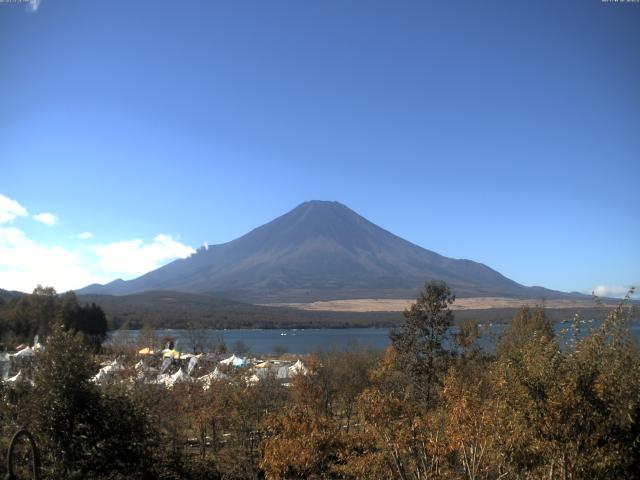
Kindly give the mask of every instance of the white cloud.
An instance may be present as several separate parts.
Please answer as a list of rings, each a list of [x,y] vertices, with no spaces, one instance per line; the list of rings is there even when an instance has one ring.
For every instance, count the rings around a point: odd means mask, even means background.
[[[51,246],[35,242],[27,237],[20,229],[13,227],[0,227],[0,288],[30,292],[39,284],[46,286],[52,286],[61,292],[87,285],[91,283],[108,281],[108,277],[101,276],[92,270],[81,252],[69,250],[59,246]]]
[[[625,287],[621,286],[612,286],[598,285],[592,290],[595,295],[599,297],[620,298],[624,297],[628,293],[630,286]],[[633,298],[637,297],[640,292],[636,291]],[[640,285],[640,283],[637,283],[636,286]]]
[[[60,292],[83,287],[92,283],[106,283],[117,277],[129,279],[157,268],[168,262],[177,258],[185,258],[194,253],[194,249],[175,240],[169,235],[157,235],[149,244],[139,239],[102,245],[81,247],[73,250],[57,245],[49,245],[37,242],[27,237],[23,231],[16,227],[0,226],[0,288],[30,292],[39,284],[53,287]]]
[[[121,276],[130,276],[144,274],[161,266],[166,262],[180,258],[185,258],[196,252],[194,249],[175,240],[170,236],[161,234],[156,236],[151,243],[145,243],[140,239],[116,242],[105,245],[99,245],[91,248],[99,257],[98,265],[101,269],[110,273],[117,273]]]
[[[28,213],[26,209],[16,201],[9,198],[0,193],[0,224],[1,224],[13,221],[16,217],[21,216],[26,216]]]
[[[33,218],[38,221],[44,224],[49,226],[53,226],[57,222],[57,218],[54,214],[48,213],[39,213],[41,214],[34,215]]]
[[[150,243],[139,239],[122,241],[101,245],[91,245],[89,241],[94,235],[88,231],[77,234],[78,238],[88,242],[82,244],[76,244],[73,249],[30,238],[19,228],[11,224],[19,217],[24,217],[28,215],[27,209],[14,200],[0,194],[0,288],[30,292],[39,284],[53,287],[60,292],[83,287],[92,283],[106,283],[118,277],[130,279],[155,269],[172,260],[179,258],[185,258],[196,252],[194,249],[175,240],[169,235],[157,235]],[[50,213],[41,213],[32,217],[47,225],[54,225],[57,221],[57,217]]]
[[[27,10],[33,13],[35,13],[38,9],[41,3],[41,0],[28,0],[27,5]]]

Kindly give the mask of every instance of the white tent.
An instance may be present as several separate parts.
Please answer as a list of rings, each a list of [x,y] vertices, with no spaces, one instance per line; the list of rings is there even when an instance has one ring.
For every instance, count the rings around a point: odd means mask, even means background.
[[[114,361],[106,361],[101,364],[102,368],[100,369],[108,372],[112,372],[119,371],[124,369],[123,365],[116,359],[112,360]]]
[[[308,373],[308,368],[299,360],[297,360],[297,362],[289,368],[290,375],[292,376],[300,374],[305,375],[309,374]]]
[[[276,369],[282,365],[285,364],[289,364],[286,362],[284,362],[280,360],[267,360],[265,361],[258,361],[258,362],[255,366],[255,368],[260,369]]]
[[[228,379],[230,377],[219,371],[217,367],[213,372],[198,378],[198,382],[202,383],[204,391],[210,388],[213,381],[224,380]]]
[[[251,385],[257,383],[262,380],[270,378],[278,378],[277,376],[279,371],[278,367],[271,366],[271,368],[267,368],[265,367],[261,368],[257,368],[253,370],[253,374],[246,377],[246,381],[248,385]],[[283,374],[287,373],[287,367],[280,367],[286,369],[283,370]]]
[[[172,388],[176,383],[185,382],[183,381],[191,382],[193,379],[188,375],[180,368],[178,371],[164,380],[166,388]]]
[[[169,357],[165,357],[167,358],[164,358],[160,368],[160,372],[163,374],[166,373],[170,366],[174,363],[174,359]]]
[[[264,379],[268,377],[270,375],[274,375],[275,377],[276,370],[272,368],[262,368],[260,369],[256,369],[254,375],[260,379]]]
[[[35,352],[34,351],[31,347],[28,346],[23,349],[19,351],[14,354],[13,355],[14,358],[28,358],[33,357]]]
[[[105,362],[101,365],[104,365],[99,371],[91,380],[96,383],[100,384],[115,380],[115,373],[124,369],[118,360],[114,360],[110,362]]]
[[[115,374],[115,372],[123,370],[125,368],[116,360],[114,360],[114,361],[100,369],[102,371],[109,374]]]
[[[104,368],[99,370],[99,371],[95,376],[91,378],[91,381],[98,384],[102,384],[113,379],[113,375],[110,373],[104,370]]]
[[[225,365],[229,365],[233,362],[236,357],[234,353],[233,355],[225,359],[220,361],[219,363]]]
[[[146,380],[145,383],[150,383],[146,381],[149,380],[149,375],[157,372],[159,370],[146,364],[141,360],[134,366],[136,373],[136,378],[139,380]]]
[[[6,382],[11,383],[16,383],[24,380],[25,379],[25,375],[23,373],[21,369],[15,376],[11,377],[6,379]]]
[[[291,373],[289,369],[291,367],[284,366],[280,367],[279,367],[276,374],[276,378],[279,379],[286,379],[290,378],[291,374]]]
[[[192,356],[189,361],[187,368],[187,374],[191,375],[193,371],[198,364],[199,362],[199,357],[197,356]]]
[[[246,359],[241,357],[237,357],[234,353],[232,356],[219,362],[220,364],[227,365],[232,365],[237,367],[242,366],[246,364]]]

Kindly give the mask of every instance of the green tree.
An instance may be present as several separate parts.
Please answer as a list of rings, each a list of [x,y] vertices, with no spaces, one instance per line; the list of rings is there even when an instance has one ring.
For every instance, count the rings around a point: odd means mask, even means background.
[[[80,332],[84,334],[94,350],[98,350],[106,337],[107,333],[107,321],[104,312],[99,306],[94,303],[84,305],[80,305],[74,292],[71,291],[66,293],[61,297],[57,311],[57,317],[62,323],[64,327],[74,332]]]
[[[68,292],[61,296],[56,293],[55,289],[38,285],[31,295],[27,295],[12,301],[0,310],[0,323],[3,335],[21,342],[31,342],[37,333],[43,338],[48,334],[53,324],[56,320],[62,323],[66,328],[85,334],[95,349],[99,348],[102,341],[106,338],[107,328],[106,316],[101,308],[93,303],[89,305],[80,305],[74,293]]]
[[[39,284],[30,295],[26,295],[16,300],[11,302],[3,309],[3,313],[5,328],[13,333],[18,341],[26,342],[30,342],[36,334],[45,335],[48,333],[51,322],[55,315],[57,306],[57,295],[55,290],[50,287],[43,287]]]
[[[90,379],[98,370],[91,353],[91,347],[84,336],[66,329],[59,323],[54,326],[43,353],[39,355],[34,378],[35,385],[29,406],[31,427],[36,434],[42,447],[44,473],[49,478],[81,479],[102,478],[151,478],[152,447],[150,426],[144,413],[122,394],[104,394]]]
[[[94,363],[89,350],[81,337],[66,330],[59,323],[54,329],[48,340],[45,352],[39,357],[34,379],[35,384],[32,407],[34,426],[46,453],[44,460],[45,472],[52,477],[63,478],[82,478],[82,474],[88,472],[91,460],[86,443],[94,443],[92,425],[97,415],[100,396],[96,386],[89,381],[91,377],[98,369]]]
[[[404,311],[405,322],[400,329],[391,330],[390,336],[393,346],[399,355],[399,360],[403,363],[402,368],[406,369],[413,381],[416,397],[428,404],[431,398],[434,382],[439,378],[435,368],[435,360],[444,354],[443,342],[444,336],[453,321],[454,316],[449,306],[456,300],[446,283],[441,281],[433,281],[425,284],[424,289],[413,305]]]

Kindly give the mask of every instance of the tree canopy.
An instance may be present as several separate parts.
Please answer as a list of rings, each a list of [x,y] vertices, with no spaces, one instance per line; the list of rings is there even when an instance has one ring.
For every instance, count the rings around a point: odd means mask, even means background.
[[[38,285],[31,295],[26,295],[12,300],[0,308],[0,335],[5,343],[31,342],[35,335],[46,336],[50,333],[52,326],[56,321],[61,323],[64,327],[74,332],[79,332],[85,335],[96,349],[106,337],[107,331],[107,322],[106,317],[102,309],[94,303],[83,305],[79,303],[74,292],[68,292],[62,295],[57,294],[55,289]]]
[[[455,300],[455,297],[446,283],[441,281],[433,281],[425,284],[424,288],[415,302],[409,308],[404,311],[405,322],[400,328],[391,331],[390,336],[394,348],[399,355],[399,359],[404,365],[413,379],[417,394],[428,402],[431,396],[431,389],[437,376],[434,365],[435,359],[444,353],[443,340],[447,331],[452,324],[454,317],[449,307]]]

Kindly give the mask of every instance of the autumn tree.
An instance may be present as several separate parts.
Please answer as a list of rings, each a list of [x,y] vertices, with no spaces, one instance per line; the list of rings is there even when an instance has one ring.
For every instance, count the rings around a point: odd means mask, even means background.
[[[338,413],[343,421],[343,426],[348,434],[351,430],[353,419],[356,415],[358,398],[361,393],[371,385],[369,371],[375,367],[380,355],[372,351],[366,350],[349,350],[344,352],[338,352],[325,356],[325,364],[332,387],[333,402]]]
[[[459,323],[457,327],[457,330],[453,336],[453,340],[460,354],[464,357],[468,357],[478,351],[479,349],[477,342],[481,335],[481,331],[477,322],[472,319],[466,319]]]
[[[555,334],[552,323],[544,308],[540,306],[534,308],[524,305],[519,310],[510,322],[507,330],[500,338],[497,347],[498,354],[507,355],[518,354],[518,351],[533,340],[542,338],[543,339],[550,340],[554,338]]]
[[[335,478],[334,468],[344,441],[344,433],[340,430],[340,425],[329,413],[330,408],[327,401],[330,395],[326,390],[328,386],[327,376],[317,374],[322,368],[317,357],[309,361],[309,375],[297,375],[293,381],[293,404],[285,409],[267,416],[263,422],[262,431],[263,439],[260,446],[261,452],[260,466],[267,479],[306,478]]]
[[[136,349],[140,350],[144,348],[149,348],[154,351],[159,350],[161,346],[156,332],[151,325],[147,322],[145,322],[142,328],[138,332],[136,339]]]
[[[502,447],[507,466],[514,475],[554,479],[603,478],[638,478],[640,430],[640,355],[636,344],[628,329],[628,318],[622,305],[612,311],[599,328],[583,337],[578,335],[561,349],[559,340],[550,335],[545,324],[524,316],[531,331],[520,330],[517,337],[506,336],[518,342],[503,350],[493,367],[495,395],[504,400]]]
[[[474,480],[490,478],[504,478],[507,471],[499,442],[501,431],[503,399],[491,394],[491,388],[488,377],[481,373],[471,378],[458,368],[454,367],[449,370],[444,382],[443,392],[443,414],[445,425],[442,441],[447,444],[447,450],[455,455],[448,466],[454,477],[458,475],[467,480]]]

